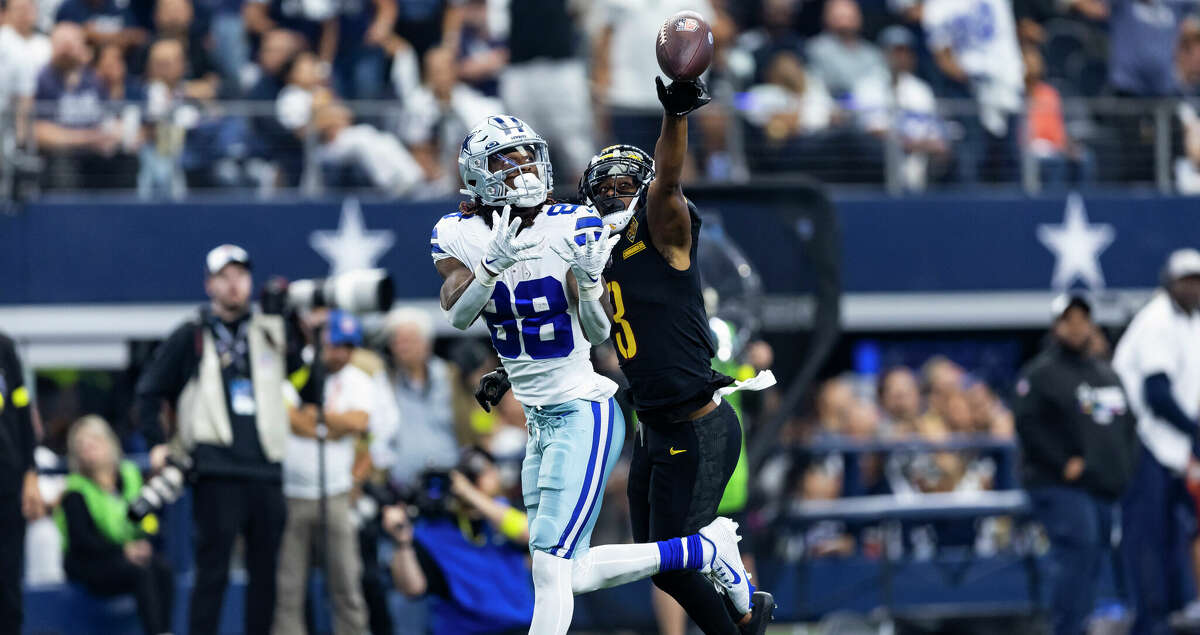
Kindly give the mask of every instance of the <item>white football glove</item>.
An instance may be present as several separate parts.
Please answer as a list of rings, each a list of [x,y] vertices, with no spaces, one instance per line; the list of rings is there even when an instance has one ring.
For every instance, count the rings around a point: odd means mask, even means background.
[[[493,212],[491,236],[481,263],[483,271],[477,271],[476,276],[486,283],[493,282],[498,275],[518,262],[531,260],[538,257],[543,240],[517,240],[517,234],[523,221],[519,218],[510,221],[511,206],[505,205],[500,215]]]
[[[590,228],[586,232],[584,245],[579,245],[572,236],[565,237],[561,246],[551,243],[551,247],[556,254],[570,265],[577,282],[581,300],[593,301],[598,299],[603,295],[602,274],[610,255],[621,236],[611,236],[611,228],[605,225],[596,237],[596,231]]]

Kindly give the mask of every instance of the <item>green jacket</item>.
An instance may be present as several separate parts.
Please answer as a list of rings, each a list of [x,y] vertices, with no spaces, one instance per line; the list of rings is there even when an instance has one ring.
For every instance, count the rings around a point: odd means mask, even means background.
[[[92,480],[77,473],[68,474],[64,493],[76,492],[81,495],[92,519],[101,534],[116,544],[123,545],[138,538],[141,534],[137,527],[127,516],[128,505],[137,499],[143,483],[141,472],[134,463],[122,460],[118,467],[121,480],[121,497],[105,491]],[[62,546],[64,553],[69,549],[67,524],[65,515],[60,505],[54,512],[54,519],[62,537]]]

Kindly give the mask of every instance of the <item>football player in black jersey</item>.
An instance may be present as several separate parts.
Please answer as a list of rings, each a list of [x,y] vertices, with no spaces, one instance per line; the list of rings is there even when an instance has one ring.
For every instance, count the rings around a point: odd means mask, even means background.
[[[653,161],[636,146],[610,145],[592,159],[580,182],[580,193],[621,236],[606,274],[612,306],[613,337],[623,372],[628,379],[640,426],[634,447],[628,485],[634,540],[640,542],[687,534],[712,521],[740,453],[743,434],[736,412],[715,392],[732,384],[734,380],[710,368],[715,349],[704,304],[697,255],[701,218],[681,190],[681,173],[687,150],[687,114],[711,101],[702,81],[676,81],[668,86],[655,79],[665,114]],[[771,594],[753,590],[749,607],[725,601],[705,576],[690,571],[655,574],[654,583],[677,600],[704,633],[763,633],[775,607]],[[502,385],[502,378],[492,374],[484,380],[477,395],[483,405]]]

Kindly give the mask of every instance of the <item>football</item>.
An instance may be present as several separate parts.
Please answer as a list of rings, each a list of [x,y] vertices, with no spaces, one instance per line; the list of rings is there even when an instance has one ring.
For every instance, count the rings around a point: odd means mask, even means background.
[[[714,48],[713,36],[710,26],[699,13],[692,11],[681,11],[668,18],[660,27],[656,40],[657,61],[662,71],[673,80],[689,80],[698,78],[707,70],[712,60]]]

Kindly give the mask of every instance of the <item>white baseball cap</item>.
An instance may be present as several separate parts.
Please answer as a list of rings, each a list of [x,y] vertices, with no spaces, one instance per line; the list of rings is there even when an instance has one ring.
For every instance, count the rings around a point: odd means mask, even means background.
[[[245,266],[248,270],[252,265],[248,254],[244,249],[239,246],[231,244],[222,244],[209,251],[206,257],[206,272],[209,276],[218,274],[226,265],[237,263]]]
[[[1169,257],[1165,269],[1165,275],[1168,281],[1173,281],[1184,277],[1193,276],[1200,276],[1200,251],[1190,248],[1185,248],[1174,251]]]

